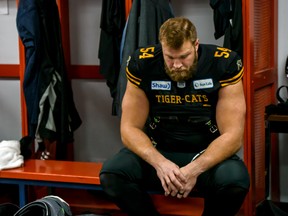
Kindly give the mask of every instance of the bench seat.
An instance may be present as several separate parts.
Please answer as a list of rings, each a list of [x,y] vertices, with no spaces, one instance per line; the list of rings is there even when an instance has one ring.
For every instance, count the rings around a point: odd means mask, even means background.
[[[54,192],[68,202],[73,212],[77,210],[97,210],[113,212],[119,214],[121,213],[118,207],[106,199],[101,187],[100,184],[99,174],[103,163],[90,162],[45,160],[30,159],[24,161],[24,166],[19,168],[3,170],[0,171],[0,184],[16,184],[19,188],[19,206],[21,207],[27,204],[27,186],[45,186],[55,188]],[[191,197],[184,199],[179,199],[171,197],[166,197],[162,195],[153,193],[151,196],[157,208],[162,215],[181,215],[200,216],[203,206],[203,199]]]
[[[0,178],[15,179],[32,180],[45,181],[58,182],[75,183],[96,185],[100,185],[99,173],[103,163],[90,162],[68,161],[48,160],[44,160],[30,159],[25,161],[23,167],[13,169],[1,170],[0,173]]]

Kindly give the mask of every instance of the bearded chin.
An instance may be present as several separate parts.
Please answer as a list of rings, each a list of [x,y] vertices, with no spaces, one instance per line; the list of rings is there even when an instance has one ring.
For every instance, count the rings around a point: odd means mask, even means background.
[[[181,81],[185,81],[191,78],[192,78],[195,73],[197,69],[197,63],[195,62],[189,69],[181,70],[170,70],[165,63],[165,69],[166,73],[172,80],[177,82]]]

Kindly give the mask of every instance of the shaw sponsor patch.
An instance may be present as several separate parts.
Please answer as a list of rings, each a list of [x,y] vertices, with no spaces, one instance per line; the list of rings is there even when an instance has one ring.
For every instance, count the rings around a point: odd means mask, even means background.
[[[151,81],[151,89],[154,90],[171,90],[171,81]]]

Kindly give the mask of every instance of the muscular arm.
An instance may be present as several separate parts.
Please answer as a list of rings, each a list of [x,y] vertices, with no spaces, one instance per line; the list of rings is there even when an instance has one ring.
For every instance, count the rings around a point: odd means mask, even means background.
[[[182,168],[185,175],[195,179],[194,183],[196,182],[196,178],[202,173],[236,153],[241,147],[243,143],[243,138],[245,122],[246,106],[242,84],[242,82],[237,82],[239,83],[233,85],[227,86],[223,88],[219,91],[219,98],[216,109],[216,118],[218,127],[221,135],[211,143],[204,153],[194,161]],[[184,196],[189,194],[189,189],[188,189]],[[190,185],[191,189],[195,186],[194,185]]]
[[[182,186],[181,181],[186,181],[178,166],[167,159],[158,152],[152,144],[149,138],[143,131],[144,126],[148,116],[149,110],[149,103],[147,98],[145,94],[141,89],[136,87],[129,82],[128,82],[125,94],[122,103],[121,131],[121,137],[124,145],[154,167],[161,182],[166,195],[171,194],[176,195],[178,191]]]
[[[198,164],[204,171],[210,168],[220,162],[226,159],[236,153],[241,147],[243,143],[243,139],[245,122],[246,106],[244,94],[242,84],[242,82],[238,82],[237,84],[228,86],[221,89],[219,93],[219,100],[217,104],[216,113],[216,118],[218,127],[221,135],[215,140],[210,144],[205,153],[198,162]]]
[[[164,160],[163,156],[154,148],[150,140],[147,136],[143,131],[144,126],[148,116],[149,110],[149,103],[145,94],[141,89],[134,86],[128,81],[125,94],[122,103],[121,131],[121,137],[124,145],[138,155],[143,159],[153,166],[162,160]]]

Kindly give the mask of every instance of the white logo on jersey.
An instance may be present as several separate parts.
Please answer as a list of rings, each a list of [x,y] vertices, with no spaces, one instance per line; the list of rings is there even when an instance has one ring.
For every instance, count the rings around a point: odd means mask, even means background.
[[[171,82],[169,81],[152,81],[151,84],[151,89],[154,90],[171,90]]]
[[[129,56],[126,62],[126,63],[127,68],[131,59],[131,56]]]
[[[243,66],[242,63],[241,59],[239,60],[238,60],[236,64],[237,64],[238,70],[239,71],[242,67]]]
[[[186,86],[186,82],[184,81],[178,81],[177,83],[177,87],[180,88],[185,88]]]
[[[193,85],[195,89],[202,89],[213,88],[214,84],[213,86],[213,80],[211,78],[207,79],[197,80],[193,81]]]

